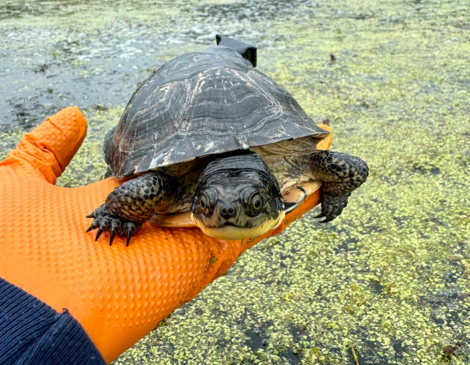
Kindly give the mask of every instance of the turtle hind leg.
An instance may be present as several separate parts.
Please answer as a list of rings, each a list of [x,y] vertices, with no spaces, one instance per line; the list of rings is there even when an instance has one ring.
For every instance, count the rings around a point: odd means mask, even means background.
[[[317,180],[322,181],[320,200],[321,204],[321,213],[314,218],[326,218],[319,223],[325,223],[334,219],[340,215],[348,203],[348,199],[352,192],[366,181],[369,171],[367,164],[361,159],[357,157],[342,153],[327,151],[320,151],[313,153],[310,157],[309,168]]]
[[[176,178],[170,176],[160,172],[150,172],[146,174],[125,182],[108,195],[106,202],[87,217],[94,219],[88,231],[98,228],[96,239],[97,240],[103,231],[110,232],[110,243],[111,245],[115,235],[127,237],[127,246],[131,237],[139,230],[143,223],[147,222],[156,213],[164,214],[169,213],[176,209],[180,206],[183,199],[185,190]]]

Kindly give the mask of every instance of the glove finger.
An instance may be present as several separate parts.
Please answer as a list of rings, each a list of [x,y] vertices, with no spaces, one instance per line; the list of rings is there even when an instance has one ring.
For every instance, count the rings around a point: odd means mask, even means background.
[[[63,172],[81,145],[86,135],[87,127],[87,122],[80,110],[76,107],[69,107],[52,116],[29,133],[24,135],[20,141],[16,149],[10,152],[5,160],[0,162],[0,167],[11,167],[15,175],[30,176],[41,176],[50,183],[55,184],[56,180]]]

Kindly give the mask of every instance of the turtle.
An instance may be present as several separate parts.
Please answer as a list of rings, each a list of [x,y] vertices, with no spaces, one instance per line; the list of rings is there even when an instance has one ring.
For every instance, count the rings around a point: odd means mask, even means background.
[[[232,38],[216,35],[217,44],[199,52],[185,53],[164,64],[137,87],[126,107],[118,124],[106,134],[103,149],[108,169],[106,175],[125,181],[108,195],[105,202],[87,217],[94,218],[87,232],[98,228],[95,240],[105,231],[110,232],[110,246],[116,235],[126,237],[126,245],[143,224],[147,222],[166,227],[198,227],[208,236],[231,240],[256,237],[279,226],[286,213],[296,208],[305,197],[321,185],[320,195],[321,211],[315,218],[324,218],[321,223],[332,221],[342,213],[352,192],[367,180],[369,168],[361,158],[338,152],[317,150],[317,144],[331,133],[316,125],[290,93],[256,68],[257,51],[255,47]]]

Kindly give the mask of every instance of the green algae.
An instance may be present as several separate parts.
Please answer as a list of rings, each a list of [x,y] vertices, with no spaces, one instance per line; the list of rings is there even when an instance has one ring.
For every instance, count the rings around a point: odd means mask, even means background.
[[[353,194],[343,215],[328,225],[315,224],[311,212],[280,235],[265,241],[244,253],[228,272],[206,288],[196,299],[177,310],[154,331],[116,360],[117,364],[355,364],[353,348],[360,364],[469,364],[470,256],[470,146],[470,28],[464,19],[470,10],[466,1],[410,1],[334,0],[326,2],[300,1],[294,17],[278,21],[267,18],[254,25],[260,43],[258,67],[287,88],[317,123],[328,118],[335,131],[332,149],[360,156],[368,162],[371,172],[368,182]],[[99,150],[104,133],[118,121],[123,104],[104,110],[84,110],[90,124],[87,140],[58,183],[63,186],[78,186],[100,179],[106,168]],[[2,135],[3,146],[10,146],[21,135],[15,131]],[[170,12],[190,18],[186,7],[180,7]],[[178,49],[173,47],[166,57],[178,55]],[[152,22],[145,14],[135,21]],[[451,356],[444,353],[448,348],[456,348]],[[102,6],[110,20],[112,11]],[[56,26],[67,23],[64,19],[59,19]],[[331,63],[330,52],[337,60]]]
[[[98,30],[114,22],[120,22],[129,23],[138,21],[147,22],[153,20],[157,13],[161,16],[167,16],[176,15],[178,10],[170,6],[159,6],[158,2],[142,1],[144,2],[112,1],[89,0],[83,1],[77,0],[57,2],[39,1],[13,1],[5,0],[0,13],[0,19],[5,27],[12,26],[16,27],[21,26],[40,28],[62,27],[73,28],[83,31]],[[89,16],[92,12],[95,16]]]

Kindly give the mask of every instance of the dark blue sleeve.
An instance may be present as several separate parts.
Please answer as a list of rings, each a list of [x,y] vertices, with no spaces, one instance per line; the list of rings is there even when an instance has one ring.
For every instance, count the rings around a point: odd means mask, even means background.
[[[64,309],[64,313],[59,313],[38,299],[19,288],[0,278],[0,364],[5,365],[106,365],[105,361],[94,344],[79,323]]]

